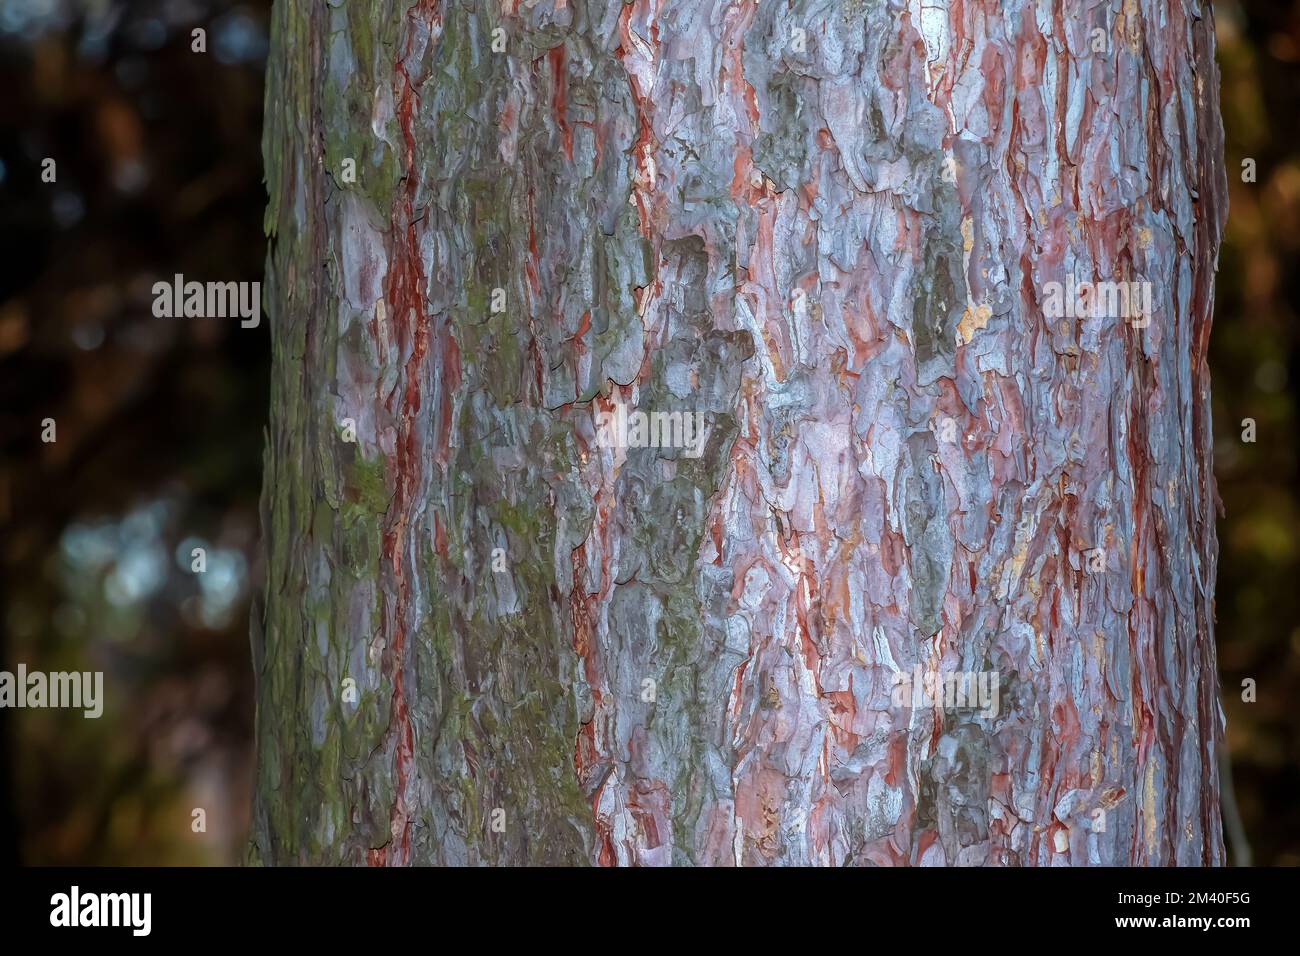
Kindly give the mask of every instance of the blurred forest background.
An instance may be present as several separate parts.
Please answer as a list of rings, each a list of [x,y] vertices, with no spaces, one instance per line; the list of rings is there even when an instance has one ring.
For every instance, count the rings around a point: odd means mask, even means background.
[[[0,0],[0,313],[0,669],[103,670],[105,714],[87,721],[78,710],[0,710],[0,864],[225,864],[241,862],[248,820],[253,702],[248,633],[249,600],[259,578],[257,513],[269,371],[267,326],[244,330],[235,319],[154,319],[151,286],[158,279],[260,281],[265,257],[260,141],[269,0]],[[1235,795],[1256,864],[1300,865],[1300,477],[1297,473],[1300,277],[1300,0],[1225,0],[1216,4],[1231,209],[1219,274],[1212,348],[1217,475],[1225,513],[1219,525],[1218,649]],[[190,573],[194,547],[207,549],[207,573]],[[207,53],[191,52],[191,30],[207,30]],[[41,421],[57,421],[57,442],[41,443]],[[56,159],[57,182],[40,179],[46,157]],[[1241,441],[1245,418],[1257,422],[1257,442]],[[1255,703],[1241,700],[1246,678],[1258,683]],[[191,828],[194,808],[206,811],[206,832]],[[1256,182],[1241,181],[1246,159],[1256,161]]]

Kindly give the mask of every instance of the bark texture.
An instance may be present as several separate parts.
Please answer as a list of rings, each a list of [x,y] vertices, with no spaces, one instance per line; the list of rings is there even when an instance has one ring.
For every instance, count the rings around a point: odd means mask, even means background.
[[[251,858],[268,863],[1000,865],[1219,864],[1223,859],[1215,752],[1221,729],[1213,652],[1214,506],[1206,351],[1225,191],[1211,10],[1197,0],[792,0],[286,1],[276,5],[265,140],[274,375],[264,497],[267,603],[254,622],[260,756]],[[704,414],[705,450],[602,446],[597,417],[615,406]],[[1045,288],[1069,280],[1150,282],[1154,313],[1145,329],[1120,317],[1050,317]],[[896,707],[896,673],[997,673],[999,708]]]

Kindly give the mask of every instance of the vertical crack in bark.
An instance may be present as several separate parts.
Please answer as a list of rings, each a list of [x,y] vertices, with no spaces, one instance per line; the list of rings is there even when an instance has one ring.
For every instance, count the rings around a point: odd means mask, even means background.
[[[407,26],[402,52],[394,67],[393,94],[404,146],[402,191],[392,211],[389,266],[384,295],[398,354],[406,354],[402,379],[390,394],[375,396],[397,419],[396,439],[389,459],[394,492],[384,529],[382,553],[393,582],[385,590],[385,631],[393,687],[389,728],[393,751],[394,799],[390,817],[391,844],[370,851],[371,865],[407,865],[410,861],[410,832],[413,813],[408,788],[414,765],[415,734],[406,700],[411,667],[407,655],[408,634],[417,624],[419,602],[412,602],[411,588],[418,585],[419,536],[428,488],[426,426],[420,415],[433,318],[428,312],[417,228],[416,196],[422,176],[415,128],[420,83],[407,72],[418,21],[436,44],[442,30],[438,0],[420,0],[406,12]],[[445,473],[450,439],[451,396],[459,382],[459,358],[453,337],[441,328],[433,344],[440,367],[435,383],[439,407],[434,420],[434,460]],[[437,541],[437,553],[445,557],[445,541]],[[372,325],[372,334],[379,343],[378,319]]]
[[[619,514],[640,475],[631,469],[624,475],[628,457],[639,453],[625,449],[591,448],[599,464],[592,493],[594,515],[588,536],[574,553],[572,599],[575,642],[592,698],[592,715],[580,728],[574,759],[579,782],[591,803],[596,839],[591,861],[603,866],[670,860],[673,837],[669,816],[672,799],[666,783],[653,775],[643,754],[644,732],[626,727],[641,681],[628,672],[634,659],[622,659],[619,652],[642,653],[610,618],[620,613],[613,603],[620,586],[635,587],[635,568],[631,580],[614,580],[620,569],[619,556],[637,547]],[[655,141],[652,122],[658,51],[653,0],[623,5],[617,22],[618,45],[612,54],[625,70],[636,133],[630,147],[632,174],[630,201],[636,211],[637,229],[649,248],[647,283],[633,292],[644,343],[634,380],[610,383],[609,397],[595,396],[592,412],[614,415],[619,405],[635,410],[649,383],[654,347],[664,330],[660,324],[658,295],[664,263],[660,253],[665,202],[656,192]],[[560,114],[558,125],[571,158],[569,126]],[[557,115],[563,106],[564,87],[558,79],[555,97]],[[563,52],[552,55],[552,63],[564,64]]]

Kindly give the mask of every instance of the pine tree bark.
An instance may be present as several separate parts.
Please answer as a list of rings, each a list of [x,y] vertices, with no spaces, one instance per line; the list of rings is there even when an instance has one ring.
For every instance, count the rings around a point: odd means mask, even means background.
[[[996,865],[1219,864],[1223,859],[1215,753],[1221,730],[1212,639],[1216,546],[1206,350],[1226,193],[1211,10],[1196,0],[1056,4],[1047,0],[830,0],[823,2],[548,0],[280,3],[275,8],[265,136],[274,375],[263,506],[268,568],[265,608],[255,615],[259,762],[251,859],[267,863]],[[600,425],[618,407],[703,415],[704,448],[610,447]],[[1051,309],[1051,283],[1148,282],[1150,321]],[[998,707],[900,706],[897,675],[993,674]]]

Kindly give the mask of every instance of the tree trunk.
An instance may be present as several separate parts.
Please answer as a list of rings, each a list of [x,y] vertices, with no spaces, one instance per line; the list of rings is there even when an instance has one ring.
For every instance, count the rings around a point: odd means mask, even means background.
[[[255,615],[259,764],[251,858],[267,863],[1219,865],[1223,858],[1215,752],[1221,731],[1212,636],[1216,546],[1206,350],[1226,193],[1211,10],[1196,0],[1066,3],[995,0],[384,2],[280,2],[276,6],[265,132],[274,376],[263,508],[268,562],[265,613]]]

